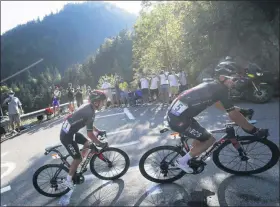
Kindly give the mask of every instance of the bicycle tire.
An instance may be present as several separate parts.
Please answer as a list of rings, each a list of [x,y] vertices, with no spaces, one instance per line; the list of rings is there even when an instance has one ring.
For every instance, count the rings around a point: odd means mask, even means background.
[[[158,183],[162,183],[160,184],[167,183],[171,183],[183,177],[186,173],[183,171],[182,170],[179,174],[172,178],[168,179],[158,179],[154,178],[149,175],[148,174],[145,170],[144,165],[145,161],[148,157],[148,156],[157,151],[164,150],[170,150],[175,152],[183,156],[185,155],[185,152],[181,151],[179,151],[176,147],[172,146],[171,146],[165,145],[167,146],[159,146],[152,149],[151,149],[145,153],[144,153],[139,162],[139,169],[141,174],[147,179],[153,182]]]
[[[33,185],[36,190],[41,194],[47,197],[59,197],[63,195],[64,195],[70,191],[70,189],[69,188],[65,188],[67,189],[59,193],[55,194],[46,193],[45,191],[41,190],[41,189],[38,184],[37,180],[40,173],[47,168],[53,168],[51,167],[61,168],[67,172],[68,175],[69,169],[64,166],[63,166],[60,164],[48,164],[46,165],[45,165],[39,168],[33,175]]]
[[[120,153],[124,158],[125,160],[125,167],[123,171],[119,174],[115,176],[111,177],[106,177],[101,175],[96,171],[94,167],[94,163],[96,159],[97,157],[98,159],[98,154],[95,154],[90,161],[90,169],[92,173],[93,174],[98,178],[104,180],[115,180],[121,177],[128,171],[130,164],[130,160],[128,156],[125,152],[120,149],[111,147],[108,147],[102,152],[113,151]]]
[[[261,173],[271,168],[278,162],[279,158],[279,150],[276,144],[275,144],[271,141],[266,139],[262,139],[252,136],[242,136],[238,138],[238,139],[240,143],[245,143],[245,141],[250,141],[259,142],[267,146],[270,150],[272,155],[271,158],[267,164],[260,168],[255,170],[247,171],[237,171],[230,169],[226,167],[221,163],[219,159],[219,155],[222,149],[228,145],[232,143],[228,140],[221,145],[218,149],[213,152],[213,161],[217,167],[226,172],[237,175],[248,175]]]

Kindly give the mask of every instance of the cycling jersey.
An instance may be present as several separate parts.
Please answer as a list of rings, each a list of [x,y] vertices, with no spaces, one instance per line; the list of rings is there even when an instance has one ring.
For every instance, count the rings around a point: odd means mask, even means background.
[[[207,140],[211,136],[209,132],[201,126],[199,124],[193,117],[197,116],[200,113],[204,110],[218,101],[222,103],[227,112],[228,112],[234,109],[234,106],[228,98],[228,88],[219,82],[214,80],[214,81],[202,83],[188,90],[184,91],[173,101],[168,109],[167,114],[167,120],[171,129],[178,132],[183,133],[192,138],[197,139],[201,141]]]
[[[88,132],[93,130],[93,124],[95,117],[95,110],[93,105],[92,104],[88,104],[80,108],[75,112],[67,117],[65,121],[63,122],[61,130],[61,133],[66,134],[72,134],[72,135],[79,131],[79,130],[85,126],[86,126]]]

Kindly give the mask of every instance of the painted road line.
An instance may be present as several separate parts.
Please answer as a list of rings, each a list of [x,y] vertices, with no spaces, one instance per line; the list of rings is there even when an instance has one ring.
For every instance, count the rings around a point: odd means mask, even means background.
[[[140,143],[140,141],[134,141],[130,142],[122,144],[116,145],[112,145],[112,147],[119,148],[133,145]]]
[[[3,152],[5,153],[1,154],[1,158],[2,158],[9,153],[7,152]]]
[[[125,130],[114,131],[116,132],[111,132],[107,133],[107,135],[111,135],[125,132],[131,131],[133,129],[123,129]]]
[[[96,116],[96,119],[101,118],[109,117],[114,116],[121,115],[125,114],[125,112],[121,112],[121,113],[110,114],[108,115],[100,116]]]
[[[124,112],[130,120],[135,120],[135,118],[128,109],[129,108],[124,108]]]
[[[2,162],[1,165],[1,169],[2,167],[5,168],[5,167],[8,168],[2,175],[1,173],[1,179],[8,175],[16,168],[16,164],[12,162]]]
[[[11,190],[11,187],[10,186],[6,186],[6,187],[1,188],[1,195],[3,193]]]

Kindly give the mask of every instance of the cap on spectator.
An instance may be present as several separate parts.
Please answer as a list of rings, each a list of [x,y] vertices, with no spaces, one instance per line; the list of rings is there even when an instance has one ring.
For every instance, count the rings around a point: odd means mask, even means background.
[[[10,95],[14,94],[13,90],[11,90],[7,93],[10,94],[12,94]]]

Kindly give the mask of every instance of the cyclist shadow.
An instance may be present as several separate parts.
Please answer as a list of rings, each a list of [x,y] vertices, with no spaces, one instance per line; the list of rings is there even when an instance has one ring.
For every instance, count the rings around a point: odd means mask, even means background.
[[[113,206],[118,200],[123,191],[124,187],[124,182],[122,179],[118,179],[113,181],[109,181],[103,184],[93,191],[88,194],[81,202],[75,204],[75,206],[89,206],[87,205],[94,206]]]
[[[201,191],[194,191],[190,193],[188,193],[185,189],[185,188],[178,184],[174,183],[169,183],[171,184],[160,184],[153,187],[144,193],[138,200],[135,204],[134,206],[147,206],[145,205],[154,206],[177,206],[200,207],[207,207],[207,197],[216,194],[206,189],[202,189]]]
[[[217,195],[220,206],[250,206],[248,205],[254,206],[254,204],[260,206],[260,205],[265,206],[275,206],[279,201],[279,183],[275,182],[275,179],[270,179],[269,176],[263,177],[254,175],[248,176],[240,176],[232,175],[224,180],[219,186],[217,193]],[[252,185],[252,187],[249,186]]]

